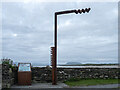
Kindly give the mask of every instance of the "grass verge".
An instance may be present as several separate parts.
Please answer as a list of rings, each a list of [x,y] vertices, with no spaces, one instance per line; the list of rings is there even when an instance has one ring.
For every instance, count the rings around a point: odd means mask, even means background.
[[[64,83],[70,86],[84,86],[95,85],[99,85],[112,84],[118,84],[118,79],[70,79],[64,82]]]

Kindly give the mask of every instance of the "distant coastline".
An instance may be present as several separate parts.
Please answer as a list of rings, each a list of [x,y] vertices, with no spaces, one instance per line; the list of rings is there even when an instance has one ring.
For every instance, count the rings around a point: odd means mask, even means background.
[[[102,66],[57,66],[57,68],[119,68],[118,65],[104,65]],[[39,67],[43,68],[47,66],[32,66],[35,67]],[[52,69],[52,66],[48,66],[51,67]]]
[[[58,66],[110,66],[119,65],[117,64],[77,64],[71,65],[73,64],[69,65],[71,64],[67,65],[69,64],[62,64]]]

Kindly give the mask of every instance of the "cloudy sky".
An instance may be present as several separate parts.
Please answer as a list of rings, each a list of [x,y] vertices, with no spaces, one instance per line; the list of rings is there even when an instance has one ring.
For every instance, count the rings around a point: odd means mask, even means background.
[[[25,62],[40,63],[49,64],[50,62],[50,47],[55,45],[54,44],[54,12],[64,10],[87,8],[90,7],[91,9],[90,13],[80,14],[74,14],[64,15],[58,16],[58,64],[69,62],[91,63],[114,63],[118,62],[118,6],[117,8],[118,3],[116,2],[92,2],[87,2],[83,3],[77,2],[43,2],[36,3],[24,2],[17,2],[15,3],[11,2],[2,3],[2,53],[4,58],[11,58],[13,61],[18,62]]]

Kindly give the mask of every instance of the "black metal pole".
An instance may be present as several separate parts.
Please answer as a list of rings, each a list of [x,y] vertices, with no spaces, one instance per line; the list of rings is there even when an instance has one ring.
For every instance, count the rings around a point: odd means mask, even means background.
[[[57,64],[56,66],[57,62],[57,14],[55,12],[55,34],[54,32],[55,36],[55,41],[54,39],[55,43],[54,41],[55,47],[55,59],[54,72],[54,83],[52,84],[56,85],[57,83],[56,84],[57,80],[57,74],[56,76],[57,71],[57,67],[56,69]]]

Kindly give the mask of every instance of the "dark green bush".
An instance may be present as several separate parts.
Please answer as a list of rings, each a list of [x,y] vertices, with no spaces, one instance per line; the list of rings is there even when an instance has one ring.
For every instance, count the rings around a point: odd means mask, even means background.
[[[9,61],[4,61],[6,60],[2,61],[2,64],[8,64],[10,69],[11,67],[13,69],[15,67],[10,64],[9,65]]]
[[[7,61],[3,61],[2,64],[9,64],[9,62]]]

